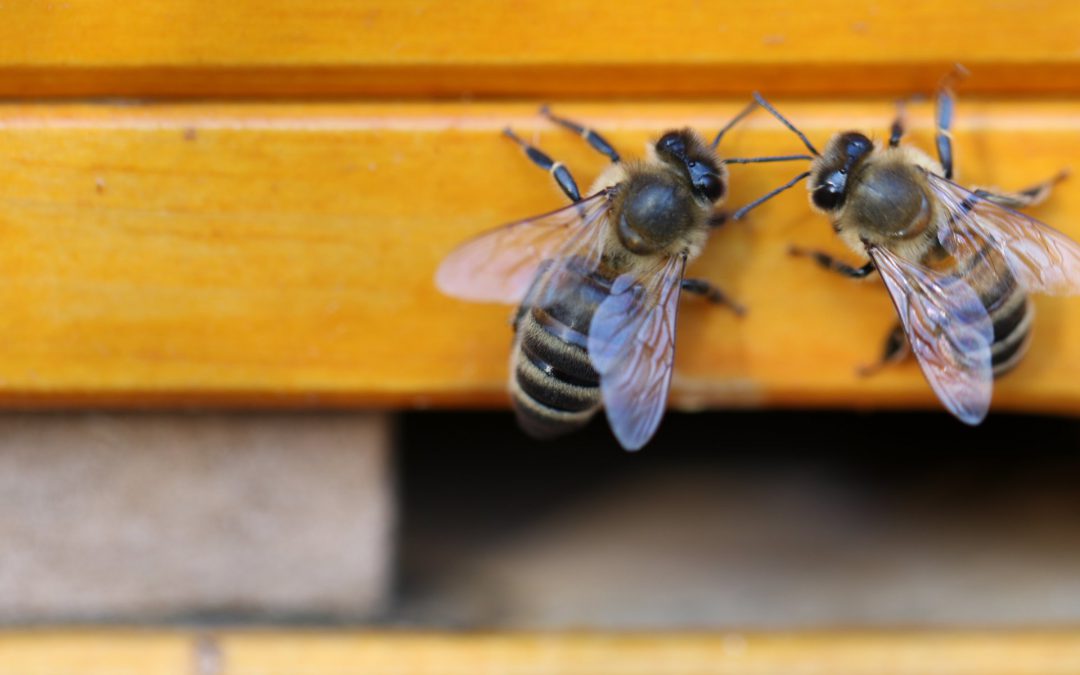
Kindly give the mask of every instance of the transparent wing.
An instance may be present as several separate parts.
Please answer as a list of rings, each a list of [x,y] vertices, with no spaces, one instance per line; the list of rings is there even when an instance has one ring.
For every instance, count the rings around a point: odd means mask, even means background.
[[[589,331],[588,352],[594,367],[601,376],[601,390],[608,420],[618,440],[628,450],[638,450],[653,436],[664,413],[673,368],[677,307],[686,260],[685,256],[676,256],[666,260],[647,276],[638,279],[626,273],[613,282],[609,297],[602,302],[595,313]]]
[[[512,223],[484,233],[462,244],[448,255],[436,272],[436,286],[445,294],[467,300],[512,303],[519,303],[536,278],[540,263],[556,256],[558,251],[572,244],[575,238],[585,236],[588,231],[604,221],[610,205],[611,189],[601,191],[577,203],[556,211]]]
[[[948,215],[938,232],[939,240],[946,250],[960,261],[982,255],[988,243],[1004,257],[1011,271],[1026,290],[1061,295],[1080,294],[1080,246],[1062,233],[1029,216],[990,201],[942,177],[928,173],[930,186],[947,210]]]
[[[912,349],[927,380],[946,408],[963,422],[974,425],[982,421],[988,413],[992,392],[991,346],[993,342],[992,322],[976,292],[961,279],[936,272],[903,259],[884,248],[869,246],[868,251],[888,289]]]

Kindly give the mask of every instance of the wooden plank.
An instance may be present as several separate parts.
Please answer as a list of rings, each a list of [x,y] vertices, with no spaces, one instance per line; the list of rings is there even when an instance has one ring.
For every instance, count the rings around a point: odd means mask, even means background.
[[[300,671],[368,674],[414,672],[453,675],[487,672],[509,675],[544,672],[565,675],[614,675],[625,673],[666,675],[787,674],[794,672],[825,672],[835,675],[954,673],[993,675],[1073,673],[1080,665],[1080,639],[1074,634],[942,634],[702,635],[579,635],[377,636],[300,636],[288,641],[277,636],[248,635],[222,639],[221,644],[225,675],[292,673]]]
[[[119,6],[108,0],[6,3],[0,12],[0,96],[423,96],[498,95],[534,96],[660,94],[695,95],[739,94],[761,87],[777,93],[904,93],[929,90],[954,61],[963,61],[975,74],[969,92],[1075,92],[1080,72],[1080,5],[1070,0],[1017,0],[942,2],[935,0],[888,0],[871,4],[823,0],[811,3],[771,0],[749,3],[601,0],[556,3],[545,0],[492,3],[485,0],[325,0],[316,7],[302,0],[164,0]]]
[[[603,167],[602,160],[575,136],[553,129],[526,104],[322,105],[192,105],[165,106],[0,106],[0,345],[0,404],[11,406],[224,404],[229,405],[431,405],[502,404],[510,338],[507,307],[464,303],[441,296],[432,285],[433,269],[455,244],[483,229],[563,204],[551,181],[498,132],[508,122],[574,168],[584,185]],[[687,298],[682,310],[673,401],[680,407],[789,405],[936,406],[914,363],[866,379],[855,377],[855,365],[874,359],[895,315],[879,282],[853,283],[786,256],[790,242],[842,252],[825,220],[809,211],[805,195],[794,191],[717,233],[691,272],[719,283],[751,309],[744,320]],[[1018,186],[1049,175],[1073,160],[1080,148],[1080,120],[1071,101],[1028,103],[960,101],[956,148],[961,177],[976,184]],[[1030,357],[996,389],[996,402],[1001,409],[1073,412],[1080,410],[1080,299],[1037,298],[1038,318]],[[560,111],[590,121],[629,155],[665,128],[681,124],[712,131],[743,104],[729,100],[702,104],[564,105]],[[837,128],[863,128],[883,136],[893,113],[891,101],[780,104],[820,144]],[[730,155],[798,151],[797,142],[767,115],[757,115],[724,142]],[[734,168],[730,204],[741,204],[784,181],[799,169],[789,164]],[[1037,214],[1080,239],[1080,188],[1068,181]],[[911,108],[912,142],[930,148],[933,130],[927,105]]]
[[[0,674],[9,675],[68,673],[79,673],[83,675],[117,675],[121,673],[137,673],[141,675],[189,675],[195,671],[193,659],[194,651],[191,637],[182,633],[131,631],[95,631],[63,632],[41,631],[0,632]]]
[[[84,675],[127,673],[195,673],[199,675],[353,674],[374,675],[412,673],[431,675],[464,675],[474,673],[580,675],[696,675],[826,673],[833,675],[925,675],[1070,675],[1080,670],[1080,635],[1070,631],[1008,632],[939,632],[755,634],[429,634],[345,632],[225,632],[193,635],[177,632],[144,633],[121,631],[9,633],[0,636],[0,673],[78,672]]]

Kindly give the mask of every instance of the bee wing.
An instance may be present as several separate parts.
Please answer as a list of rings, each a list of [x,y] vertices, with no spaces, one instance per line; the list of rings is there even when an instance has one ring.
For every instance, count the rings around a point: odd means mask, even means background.
[[[598,306],[589,329],[588,352],[594,367],[601,377],[601,390],[608,420],[616,436],[625,449],[634,450],[641,448],[655,433],[665,410],[674,359],[676,317],[686,258],[682,255],[668,258],[649,274],[639,278],[625,273],[612,283],[611,294]]]
[[[435,278],[437,287],[445,294],[467,300],[512,303],[519,303],[536,277],[541,263],[558,255],[560,250],[575,248],[575,239],[585,236],[595,227],[606,221],[605,215],[609,212],[611,189],[599,192],[579,202],[553,212],[515,222],[484,233],[462,244],[448,255],[439,266]]]
[[[930,186],[947,209],[948,217],[938,232],[939,240],[946,250],[959,259],[982,255],[983,248],[987,242],[1003,255],[1010,269],[1025,289],[1057,295],[1080,294],[1080,246],[1062,233],[1031,217],[988,200],[942,177],[928,173]]]
[[[991,320],[977,293],[959,277],[939,273],[906,260],[883,248],[870,246],[868,251],[888,290],[898,313],[912,349],[927,380],[946,408],[963,422],[974,425],[982,421],[988,412],[992,391],[991,346],[993,342],[993,329]]]

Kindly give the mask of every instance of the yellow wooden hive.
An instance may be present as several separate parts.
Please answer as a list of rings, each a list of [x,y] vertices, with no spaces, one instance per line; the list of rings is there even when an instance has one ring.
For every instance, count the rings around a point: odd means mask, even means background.
[[[477,0],[169,0],[124,4],[102,0],[57,0],[0,5],[0,333],[0,403],[9,407],[226,405],[252,407],[398,407],[502,404],[510,335],[507,307],[465,304],[439,295],[432,282],[435,266],[456,243],[483,229],[560,206],[562,197],[498,132],[508,124],[572,167],[583,184],[601,169],[603,158],[535,114],[542,101],[599,129],[629,156],[666,128],[686,125],[710,133],[744,105],[754,88],[765,92],[820,145],[834,131],[856,127],[884,137],[898,98],[925,93],[958,61],[973,73],[959,88],[955,143],[959,177],[966,183],[1017,188],[1073,165],[1080,148],[1080,5],[1072,0],[965,2],[914,0],[785,2]],[[547,672],[756,673],[825,672],[946,673],[1065,673],[1080,670],[1080,644],[1068,633],[780,637],[491,637],[233,636],[202,640],[183,635],[10,633],[0,638],[0,672],[118,672],[118,665],[145,664],[144,672],[542,672],[529,664],[548,664]],[[913,362],[861,380],[854,367],[875,358],[894,314],[879,282],[852,283],[785,255],[790,242],[844,252],[823,218],[810,214],[805,195],[795,190],[716,233],[693,273],[718,282],[751,309],[743,320],[687,299],[681,312],[673,405],[683,408],[746,406],[937,407]],[[1038,298],[1036,334],[1028,360],[995,389],[998,409],[1067,413],[1080,411],[1080,299]],[[721,151],[735,156],[800,150],[775,120],[759,113],[729,135]],[[790,164],[734,168],[729,204],[740,205],[793,175]],[[1080,185],[1073,179],[1033,214],[1080,240]],[[931,148],[931,106],[917,101],[909,107],[910,142]]]
[[[1014,187],[1041,179],[1072,162],[1080,125],[1072,97],[1080,68],[1080,11],[1074,3],[943,3],[920,0],[878,3],[697,3],[487,2],[176,2],[116,10],[108,1],[7,6],[0,27],[0,93],[17,98],[0,107],[1,287],[0,400],[16,405],[220,403],[250,405],[455,405],[502,402],[510,335],[506,307],[465,305],[435,292],[433,268],[455,243],[485,228],[562,205],[553,185],[497,133],[508,123],[590,180],[603,164],[587,147],[534,114],[541,100],[592,124],[630,155],[665,128],[685,124],[709,133],[734,113],[757,87],[772,96],[820,144],[837,129],[858,128],[883,136],[900,95],[927,93],[955,61],[973,71],[960,89],[955,137],[958,168],[964,182]],[[752,310],[743,321],[688,300],[682,313],[673,404],[684,408],[769,405],[926,406],[935,404],[914,363],[864,380],[854,367],[875,358],[893,315],[880,283],[848,283],[784,255],[791,242],[843,251],[823,219],[810,214],[804,194],[795,190],[716,234],[694,272],[724,285]],[[1072,300],[1042,298],[1031,356],[996,391],[997,407],[1071,413],[1080,402],[1080,310]],[[774,120],[759,114],[729,136],[721,150],[730,156],[799,150]],[[792,175],[791,165],[735,167],[729,204],[742,204]],[[1080,191],[1067,182],[1036,215],[1079,237]],[[930,148],[932,121],[928,103],[910,107],[911,142]]]

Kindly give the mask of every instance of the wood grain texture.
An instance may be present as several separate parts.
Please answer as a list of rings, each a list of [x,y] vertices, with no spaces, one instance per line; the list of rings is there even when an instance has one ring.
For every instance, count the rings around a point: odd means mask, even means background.
[[[925,675],[1070,675],[1080,670],[1080,636],[1074,632],[943,632],[764,634],[473,634],[441,635],[332,632],[228,632],[200,635],[163,632],[49,632],[0,634],[0,674],[79,672],[83,675],[112,675],[121,671],[153,674],[212,673],[216,675],[353,674],[374,675],[414,673],[429,675],[463,675],[480,672],[510,675],[542,673],[554,675],[706,675],[824,673],[835,675]]]
[[[1004,0],[990,1],[889,0],[867,4],[842,0],[733,2],[588,0],[569,2],[534,0],[500,3],[483,0],[324,0],[316,4],[302,0],[166,0],[118,5],[110,0],[5,3],[0,9],[0,96],[391,96],[741,95],[757,87],[780,93],[904,93],[929,90],[953,62],[961,61],[979,75],[969,84],[969,92],[1075,92],[1080,75],[1080,5],[1070,0]]]
[[[431,281],[436,265],[457,243],[484,229],[564,203],[551,181],[498,132],[507,123],[574,168],[586,185],[604,164],[579,138],[551,127],[527,104],[326,105],[0,106],[0,328],[0,403],[10,406],[220,404],[270,406],[503,404],[510,331],[508,306],[468,304],[439,295]],[[935,406],[928,387],[913,363],[861,380],[854,367],[875,358],[895,316],[881,283],[847,281],[785,254],[790,242],[844,252],[825,221],[809,211],[805,193],[797,189],[716,233],[691,273],[714,280],[751,309],[744,320],[689,297],[682,302],[673,402],[683,408],[780,405]],[[1080,148],[1080,122],[1070,102],[1014,103],[961,101],[956,142],[960,177],[975,184],[1017,186],[1048,176],[1070,161]],[[1080,300],[1040,297],[1031,355],[995,392],[999,408],[1069,412],[1080,411]],[[704,104],[564,105],[558,110],[596,125],[628,156],[667,127],[686,124],[707,132],[721,125],[743,102],[731,100]],[[890,101],[788,104],[778,102],[820,144],[837,128],[861,128],[884,136],[893,111]],[[799,150],[795,140],[767,115],[757,115],[726,139],[724,152],[737,156]],[[791,164],[733,168],[730,205],[743,204],[800,170]],[[1080,188],[1069,181],[1035,214],[1080,238]],[[929,148],[932,132],[928,106],[911,108],[911,141]]]

